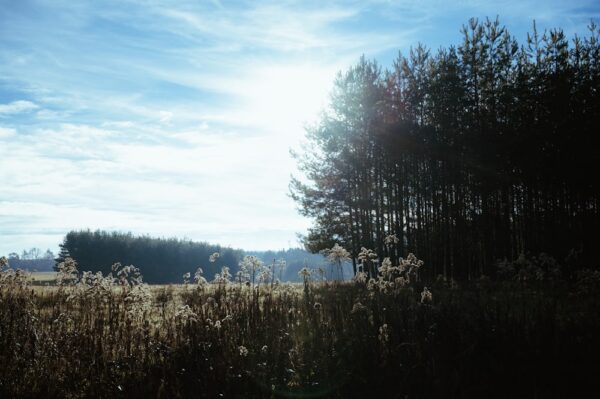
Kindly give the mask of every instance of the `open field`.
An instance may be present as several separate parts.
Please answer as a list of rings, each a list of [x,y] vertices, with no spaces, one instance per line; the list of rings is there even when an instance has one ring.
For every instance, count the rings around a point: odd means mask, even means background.
[[[427,289],[416,278],[405,282],[386,274],[368,281],[361,276],[351,283],[316,282],[307,271],[305,284],[261,284],[256,287],[223,279],[215,283],[149,287],[132,279],[119,280],[88,274],[71,281],[63,274],[63,286],[29,288],[14,272],[5,271],[0,282],[0,397],[125,397],[130,398],[165,397],[333,397],[570,397],[590,388],[597,369],[592,366],[600,353],[599,276],[591,272],[576,281],[493,282],[486,279],[460,284],[440,280]]]
[[[57,272],[30,272],[31,276],[34,283],[40,284],[47,283],[51,283],[55,282],[57,276]]]

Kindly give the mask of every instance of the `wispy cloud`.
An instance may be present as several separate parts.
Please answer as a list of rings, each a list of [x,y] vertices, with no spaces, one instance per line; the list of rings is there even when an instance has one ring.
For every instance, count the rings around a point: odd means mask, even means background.
[[[16,135],[16,130],[13,128],[0,127],[0,139],[7,139],[12,137]]]
[[[0,104],[0,117],[4,116],[8,116],[8,115],[21,113],[34,110],[40,107],[31,101],[23,100],[18,100],[7,104]]]

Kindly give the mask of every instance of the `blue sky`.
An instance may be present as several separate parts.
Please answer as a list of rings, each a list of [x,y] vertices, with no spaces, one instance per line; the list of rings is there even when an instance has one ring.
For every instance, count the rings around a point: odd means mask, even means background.
[[[297,172],[288,150],[300,146],[305,123],[310,123],[327,104],[327,94],[337,71],[345,69],[364,54],[388,67],[397,54],[420,42],[434,48],[460,43],[460,26],[472,17],[500,16],[501,21],[522,42],[534,18],[542,29],[561,26],[568,35],[584,34],[591,18],[598,20],[600,5],[597,1],[357,1],[353,2],[293,1],[259,2],[127,0],[110,1],[0,0],[0,250],[2,254],[35,246],[55,250],[67,230],[84,228],[128,231],[156,236],[177,236],[248,249],[277,249],[297,245],[296,233],[304,233],[311,222],[299,216],[288,194],[289,175]]]

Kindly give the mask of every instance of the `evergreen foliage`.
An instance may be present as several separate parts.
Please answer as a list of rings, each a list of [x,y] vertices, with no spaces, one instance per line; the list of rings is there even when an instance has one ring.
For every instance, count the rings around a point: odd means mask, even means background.
[[[356,66],[338,75],[331,96],[331,107],[315,125],[307,129],[307,147],[296,156],[308,183],[295,177],[290,184],[291,192],[303,215],[313,218],[314,224],[304,239],[307,249],[316,252],[340,243],[356,258],[362,246],[373,249],[381,256],[391,256],[383,240],[392,233],[398,237],[399,257],[413,250],[429,265],[428,278],[441,274],[458,280],[493,274],[498,260],[517,259],[520,254],[546,252],[560,260],[577,253],[579,262],[596,267],[595,245],[600,217],[600,184],[597,164],[600,159],[600,54],[599,29],[592,21],[587,37],[574,37],[570,42],[560,28],[538,33],[536,25],[523,46],[497,20],[470,20],[462,29],[463,43],[433,52],[419,44],[407,56],[399,54],[391,70],[382,71],[378,63],[361,58]]]
[[[242,251],[201,242],[171,238],[152,238],[148,236],[135,236],[130,233],[95,231],[71,231],[65,237],[61,247],[61,255],[65,250],[76,261],[80,269],[107,274],[111,272],[111,266],[118,262],[124,265],[132,264],[139,268],[147,283],[182,283],[182,276],[186,273],[192,273],[200,266],[210,280],[214,274],[220,271],[222,266],[229,266],[232,270],[236,269],[242,257]],[[209,262],[209,257],[216,252],[221,254],[214,262]]]

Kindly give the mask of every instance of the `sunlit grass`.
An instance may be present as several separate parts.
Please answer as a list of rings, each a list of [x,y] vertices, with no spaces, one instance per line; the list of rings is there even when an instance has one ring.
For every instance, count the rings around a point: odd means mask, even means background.
[[[36,283],[50,283],[55,282],[57,277],[57,273],[55,272],[31,272],[30,274],[33,282]]]

